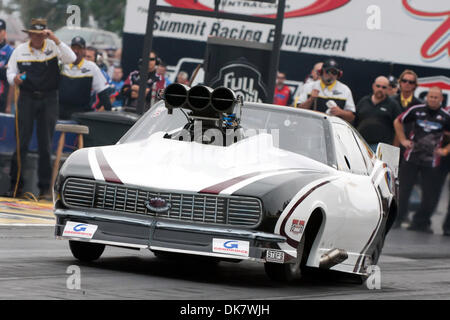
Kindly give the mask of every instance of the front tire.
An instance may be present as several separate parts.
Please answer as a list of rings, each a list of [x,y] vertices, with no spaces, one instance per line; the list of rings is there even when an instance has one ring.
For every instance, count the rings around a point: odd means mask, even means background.
[[[104,244],[101,244],[85,242],[69,240],[70,249],[74,257],[79,260],[83,262],[89,262],[99,259],[103,252],[104,252],[105,246]]]
[[[302,273],[303,259],[303,255],[305,243],[305,237],[303,236],[297,248],[297,257],[294,263],[282,264],[266,262],[264,266],[266,274],[271,280],[279,282],[290,282],[301,279]]]

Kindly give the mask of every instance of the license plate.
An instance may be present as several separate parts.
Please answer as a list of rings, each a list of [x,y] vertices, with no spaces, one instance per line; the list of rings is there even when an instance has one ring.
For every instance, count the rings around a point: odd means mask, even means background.
[[[280,250],[276,250],[268,249],[266,252],[266,261],[269,262],[280,263],[284,263],[285,252],[284,254],[284,252]]]
[[[68,221],[66,224],[63,232],[63,236],[68,237],[82,238],[91,239],[95,233],[98,227],[97,225],[94,225]]]

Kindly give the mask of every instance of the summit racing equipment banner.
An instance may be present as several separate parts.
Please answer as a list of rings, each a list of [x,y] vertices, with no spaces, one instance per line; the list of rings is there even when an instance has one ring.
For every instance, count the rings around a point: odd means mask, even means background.
[[[393,75],[398,77],[404,69],[413,69],[426,84],[418,94],[425,95],[431,78],[439,77],[438,85],[444,90],[445,102],[449,101],[449,89],[448,74],[450,54],[450,11],[446,0],[404,0],[392,1],[370,0],[286,0],[285,18],[283,24],[283,35],[279,67],[280,71],[285,72],[290,86],[294,95],[298,95],[305,79],[315,63],[331,57],[336,58],[345,72],[341,80],[351,88],[356,102],[365,95],[370,93],[373,80],[380,75]],[[205,57],[206,42],[209,37],[218,37],[255,42],[259,44],[273,43],[275,28],[269,25],[160,12],[156,12],[154,23],[154,38],[153,47],[168,66],[168,74],[173,81],[179,71],[186,71],[190,74]],[[126,73],[134,69],[138,59],[142,54],[142,41],[145,31],[149,0],[127,0],[124,30],[124,54],[122,62]],[[255,1],[221,0],[219,10],[227,12],[268,17],[275,17],[278,4]],[[210,11],[214,10],[214,0],[158,0],[158,5]],[[204,80],[199,76],[197,82]]]
[[[446,0],[427,1],[423,0],[408,1],[338,0],[334,1],[322,0],[286,0],[282,50],[289,51],[329,55],[424,66],[449,68],[450,43],[448,38],[450,30],[450,11]],[[229,21],[183,15],[163,13],[156,13],[154,24],[154,35],[178,39],[205,41],[208,36],[215,36],[266,43],[274,42],[274,27],[242,21]],[[277,4],[250,1],[222,0],[219,9],[226,12],[271,17],[275,17]],[[128,0],[125,21],[124,33],[145,34],[148,0]],[[159,0],[157,5],[165,5],[202,10],[213,11],[215,0]]]

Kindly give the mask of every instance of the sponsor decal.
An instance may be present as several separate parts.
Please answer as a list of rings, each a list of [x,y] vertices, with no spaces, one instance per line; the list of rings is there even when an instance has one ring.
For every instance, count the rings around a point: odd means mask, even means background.
[[[52,54],[53,52],[54,51],[49,49],[44,52],[46,54],[44,55],[48,55],[47,56]]]
[[[244,57],[237,62],[230,62],[219,70],[219,75],[211,81],[211,87],[214,88],[222,86],[229,88],[235,92],[237,96],[241,96],[245,102],[266,102],[268,96],[266,87],[263,83],[261,73],[254,66],[247,62]]]
[[[155,197],[145,201],[144,203],[147,209],[153,212],[158,213],[164,213],[170,210],[171,206],[171,204],[164,199],[159,197]]]
[[[285,258],[285,254],[283,251],[279,250],[268,249],[266,252],[266,260],[267,262],[280,263],[284,263]]]
[[[402,0],[403,6],[407,12],[417,19],[433,21],[434,22],[439,21],[443,23],[427,38],[421,47],[420,54],[423,60],[430,62],[439,60],[445,57],[449,58],[450,54],[450,41],[448,38],[450,30],[450,10],[439,12],[432,12],[419,10],[413,7],[408,0]]]
[[[97,225],[84,224],[82,223],[68,221],[65,227],[63,232],[63,236],[68,237],[84,238],[91,239],[95,233],[98,227]]]
[[[435,122],[424,120],[417,120],[417,122],[418,126],[422,127],[423,131],[428,133],[434,130],[438,130],[442,129],[442,124]]]
[[[285,10],[285,18],[292,18],[318,14],[330,11],[341,7],[350,2],[350,0],[311,0],[307,1],[291,0],[287,0]],[[277,4],[257,2],[258,1],[222,0],[219,9],[222,11],[233,13],[241,13],[244,11],[252,15],[272,18],[276,18]],[[215,2],[214,0],[166,0],[167,3],[175,7],[209,11],[213,11]]]
[[[219,239],[213,238],[212,249],[213,252],[222,253],[233,255],[244,256],[248,257],[249,255],[249,243],[248,241],[244,241],[225,239]]]
[[[299,234],[303,233],[305,224],[305,221],[303,220],[294,219],[291,226],[290,231],[295,234]]]

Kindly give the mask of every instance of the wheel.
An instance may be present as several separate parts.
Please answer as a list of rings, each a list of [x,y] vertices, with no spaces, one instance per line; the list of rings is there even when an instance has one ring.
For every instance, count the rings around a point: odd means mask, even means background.
[[[69,243],[70,249],[74,257],[79,260],[85,262],[90,262],[98,259],[102,254],[105,248],[104,244],[91,243],[87,242],[75,241],[70,240]]]
[[[291,282],[300,279],[302,274],[301,269],[302,271],[302,265],[303,255],[305,243],[305,237],[303,236],[297,248],[297,257],[294,263],[284,264],[273,263],[267,262],[264,265],[265,271],[267,276],[272,280],[280,282]]]

